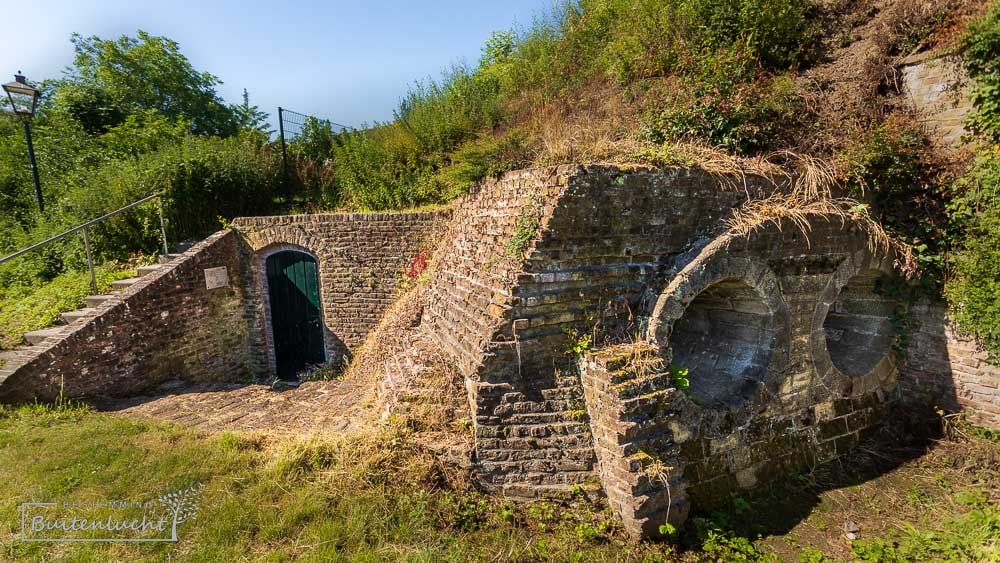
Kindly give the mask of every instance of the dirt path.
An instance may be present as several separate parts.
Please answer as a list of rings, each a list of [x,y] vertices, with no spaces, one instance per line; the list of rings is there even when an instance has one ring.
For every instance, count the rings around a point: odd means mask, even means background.
[[[364,398],[365,394],[352,382],[337,381],[305,382],[297,388],[276,391],[265,385],[249,384],[162,385],[156,394],[136,397],[95,405],[101,410],[132,417],[175,422],[211,432],[226,431],[259,431],[271,433],[348,432],[361,428],[378,416],[375,410]]]

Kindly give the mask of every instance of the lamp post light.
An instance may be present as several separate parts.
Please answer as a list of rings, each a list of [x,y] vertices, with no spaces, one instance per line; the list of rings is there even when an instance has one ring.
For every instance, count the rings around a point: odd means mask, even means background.
[[[40,211],[44,213],[44,205],[33,147],[29,122],[36,112],[38,102],[41,95],[40,90],[28,84],[25,78],[19,71],[15,76],[15,81],[6,83],[2,85],[3,90],[7,93],[13,112],[21,117],[25,135],[34,182],[36,197]]]

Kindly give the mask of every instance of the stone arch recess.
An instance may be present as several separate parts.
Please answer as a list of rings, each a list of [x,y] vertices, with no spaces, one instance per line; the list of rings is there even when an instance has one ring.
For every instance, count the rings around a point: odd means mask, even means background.
[[[772,372],[774,354],[787,348],[788,316],[777,277],[766,265],[750,258],[730,256],[722,245],[712,244],[676,276],[660,295],[653,310],[646,340],[656,346],[668,361],[680,360],[694,363],[689,368],[690,396],[700,407],[726,410],[742,408],[762,400],[781,383]]]

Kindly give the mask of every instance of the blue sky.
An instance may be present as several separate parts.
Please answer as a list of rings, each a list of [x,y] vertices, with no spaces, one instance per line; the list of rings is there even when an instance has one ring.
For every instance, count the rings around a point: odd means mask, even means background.
[[[529,26],[533,18],[551,11],[553,0],[459,1],[408,2],[400,0],[339,1],[224,1],[84,0],[36,0],[17,3],[16,18],[7,17],[0,43],[0,79],[6,83],[18,69],[33,81],[56,77],[72,62],[71,32],[111,38],[140,29],[176,40],[195,68],[212,72],[225,82],[218,90],[228,102],[237,103],[245,86],[252,102],[275,118],[278,105],[352,126],[390,119],[397,102],[414,80],[437,76],[452,63],[478,60],[481,45],[494,29]]]

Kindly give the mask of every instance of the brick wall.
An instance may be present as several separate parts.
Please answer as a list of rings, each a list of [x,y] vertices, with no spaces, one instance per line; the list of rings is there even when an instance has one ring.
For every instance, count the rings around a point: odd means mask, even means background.
[[[241,277],[246,303],[246,322],[251,328],[252,370],[259,378],[274,374],[275,362],[269,319],[269,302],[265,290],[264,261],[270,253],[287,249],[304,250],[317,259],[320,282],[320,297],[328,362],[338,363],[361,343],[396,297],[399,280],[421,250],[433,250],[438,234],[446,227],[450,211],[403,213],[349,213],[239,218],[233,222],[240,239]]]
[[[974,338],[960,334],[947,318],[945,304],[922,301],[911,309],[910,337],[901,382],[907,402],[915,405],[937,407],[950,411],[965,411],[972,422],[993,429],[1000,429],[1000,367],[988,362],[988,354]]]
[[[4,381],[0,389],[0,400],[11,402],[34,399],[53,400],[62,391],[68,396],[88,398],[133,395],[168,379],[238,381],[248,378],[249,336],[243,319],[244,307],[237,277],[239,270],[236,235],[230,231],[223,231],[204,240],[158,271],[142,278],[126,290],[98,306],[88,319],[79,322],[65,338],[30,348],[34,357]],[[226,267],[231,284],[217,289],[207,289],[204,269]]]
[[[483,370],[492,386],[478,389],[476,399],[479,409],[477,451],[486,485],[518,497],[559,493],[573,484],[593,480],[595,460],[589,426],[578,414],[585,406],[575,359],[567,350],[572,334],[590,335],[596,346],[601,335],[622,335],[636,330],[643,310],[665,281],[661,275],[697,238],[714,230],[728,210],[745,201],[748,193],[759,193],[768,187],[762,180],[750,177],[745,187],[742,182],[725,185],[717,178],[697,170],[621,169],[614,167],[563,167],[559,199],[543,222],[543,228],[517,279],[508,324],[493,339],[504,344],[494,346]]]
[[[476,454],[483,486],[518,498],[563,493],[573,484],[592,480],[595,460],[589,426],[579,414],[585,406],[574,358],[566,352],[569,330],[590,331],[599,317],[609,333],[629,322],[657,282],[656,274],[702,232],[711,232],[725,212],[764,188],[764,181],[752,178],[722,187],[719,179],[699,171],[634,168],[562,166],[516,172],[481,185],[456,209],[451,228],[443,241],[421,324],[463,371],[476,423]],[[526,259],[509,255],[521,225],[539,224],[525,249]]]
[[[706,341],[706,348],[687,353],[695,367],[730,362],[720,373],[734,380],[732,396],[719,405],[696,405],[684,395],[687,406],[667,417],[683,421],[684,451],[661,448],[654,456],[677,456],[685,497],[675,501],[709,504],[732,493],[832,457],[853,446],[880,418],[897,394],[896,361],[889,339],[863,339],[886,319],[861,319],[856,309],[886,310],[874,295],[870,276],[855,277],[874,270],[892,271],[890,263],[867,254],[867,238],[852,225],[819,217],[808,240],[792,225],[762,230],[748,240],[716,239],[723,220],[733,207],[775,188],[761,178],[722,178],[696,170],[565,166],[516,172],[481,185],[458,207],[439,251],[420,326],[461,369],[475,418],[476,460],[482,486],[517,498],[562,495],[572,486],[616,474],[619,481],[604,486],[656,497],[658,491],[635,489],[637,464],[625,453],[633,442],[622,424],[635,400],[606,381],[588,388],[570,344],[589,336],[591,348],[650,333],[669,355],[670,328],[696,296],[721,278],[735,278],[734,286],[706,292],[688,324],[686,343]],[[836,350],[853,342],[874,354],[847,357]],[[650,435],[651,443],[680,445],[680,438]],[[522,256],[511,256],[511,248],[527,237]],[[650,525],[635,511],[630,518],[647,532]],[[710,358],[713,345],[732,350]],[[707,334],[696,327],[719,319]],[[850,281],[850,299],[839,299]],[[735,379],[754,372],[748,381]]]

